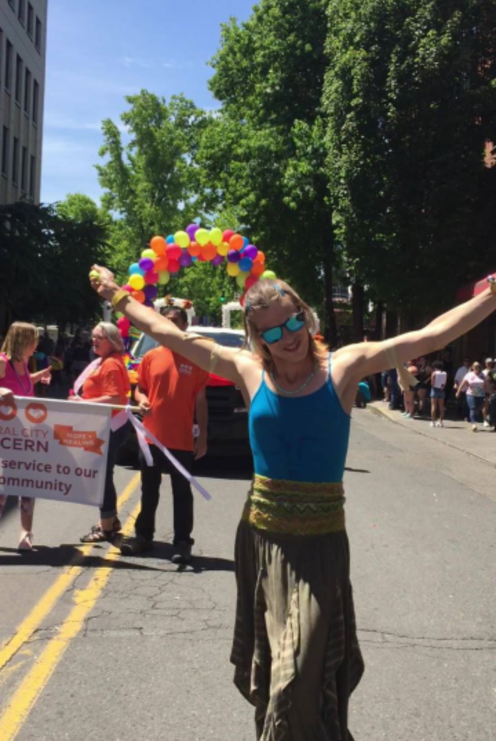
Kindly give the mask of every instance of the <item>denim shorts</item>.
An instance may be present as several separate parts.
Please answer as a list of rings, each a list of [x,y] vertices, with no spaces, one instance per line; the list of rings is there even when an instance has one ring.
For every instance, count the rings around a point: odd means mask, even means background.
[[[435,388],[431,388],[430,398],[435,399],[445,399],[445,390],[443,389]]]

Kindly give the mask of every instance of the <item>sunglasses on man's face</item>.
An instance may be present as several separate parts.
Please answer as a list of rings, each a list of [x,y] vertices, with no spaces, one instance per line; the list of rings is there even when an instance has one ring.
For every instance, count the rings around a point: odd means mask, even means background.
[[[290,332],[296,332],[302,329],[305,325],[305,313],[303,309],[297,313],[291,316],[282,324],[260,332],[260,337],[268,344],[274,344],[281,340],[283,336],[283,329],[285,328]]]

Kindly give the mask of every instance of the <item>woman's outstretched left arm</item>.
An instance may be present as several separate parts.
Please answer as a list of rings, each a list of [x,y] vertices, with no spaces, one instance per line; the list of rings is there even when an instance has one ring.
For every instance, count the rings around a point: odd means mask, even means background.
[[[351,345],[342,348],[333,355],[333,363],[346,369],[354,379],[386,370],[397,364],[441,349],[472,329],[489,316],[496,308],[496,284],[492,283],[486,290],[466,303],[460,305],[438,317],[423,328],[380,342],[370,342]]]

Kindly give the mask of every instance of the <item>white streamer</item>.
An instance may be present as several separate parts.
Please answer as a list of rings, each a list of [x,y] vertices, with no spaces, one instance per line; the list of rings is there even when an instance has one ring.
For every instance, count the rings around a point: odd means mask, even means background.
[[[154,466],[154,461],[146,438],[148,437],[153,443],[168,459],[174,466],[199,492],[209,502],[212,498],[208,492],[195,478],[191,473],[187,471],[184,467],[158,439],[148,430],[144,426],[132,413],[129,407],[125,413],[129,420],[135,428],[139,445],[148,466]]]

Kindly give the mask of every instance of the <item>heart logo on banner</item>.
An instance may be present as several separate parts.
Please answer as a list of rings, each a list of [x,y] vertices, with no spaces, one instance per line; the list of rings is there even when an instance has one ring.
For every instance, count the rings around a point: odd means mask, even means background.
[[[17,407],[14,401],[10,402],[3,401],[0,405],[0,420],[5,421],[9,421],[13,420],[16,416],[17,412]]]
[[[46,420],[48,415],[48,411],[46,406],[40,403],[29,403],[26,408],[25,413],[28,420],[33,424],[41,424]]]

